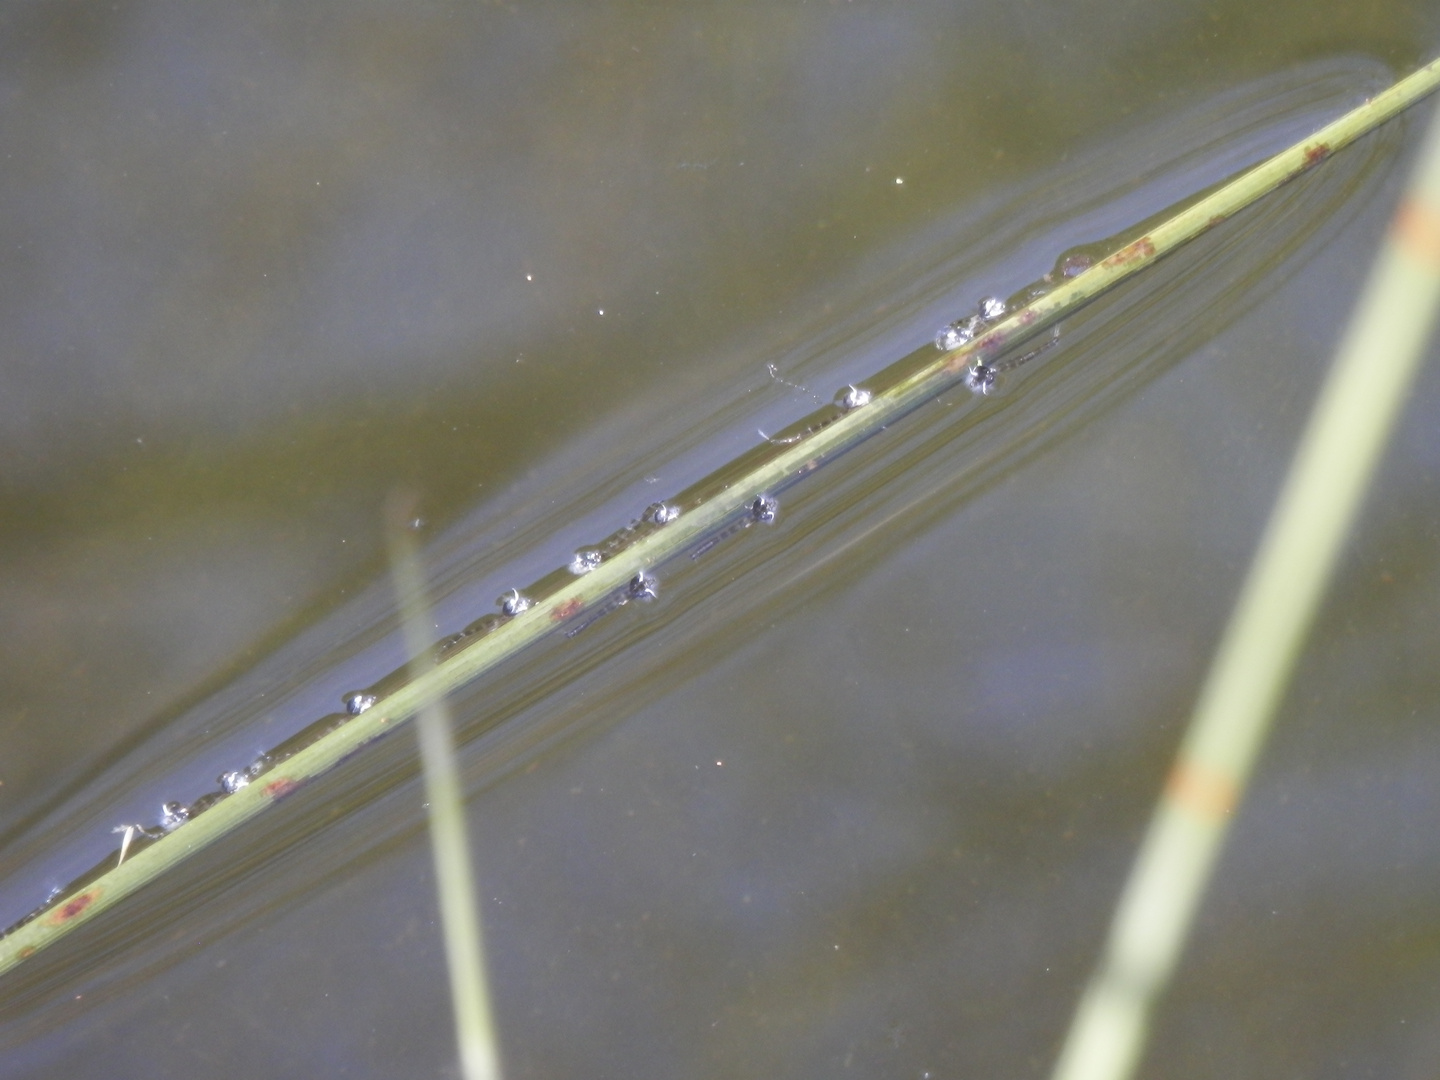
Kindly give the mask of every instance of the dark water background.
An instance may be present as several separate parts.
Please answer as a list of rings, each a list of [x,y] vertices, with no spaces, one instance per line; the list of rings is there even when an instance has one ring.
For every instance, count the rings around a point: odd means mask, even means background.
[[[1440,13],[1407,3],[1123,5],[1117,3],[728,9],[15,4],[0,12],[0,305],[0,901],[4,923],[112,846],[111,825],[146,819],[398,663],[377,517],[387,491],[418,490],[442,623],[545,570],[814,402],[769,378],[766,362],[822,396],[921,342],[981,294],[1020,286],[1070,244],[1108,232],[1310,129],[1440,50]],[[471,731],[505,720],[465,754],[495,998],[509,1076],[1044,1076],[1052,1060],[1298,431],[1403,179],[1424,110],[1342,156],[1082,324],[976,439],[947,437],[947,401],[788,500],[780,527],[668,582],[659,610],[544,654],[456,702]],[[1153,1036],[1145,1076],[1431,1076],[1440,1065],[1440,686],[1436,686],[1440,379],[1432,362],[1371,496]],[[405,734],[63,945],[28,981],[0,979],[0,1072],[18,1077],[449,1076],[454,1054],[418,786]]]

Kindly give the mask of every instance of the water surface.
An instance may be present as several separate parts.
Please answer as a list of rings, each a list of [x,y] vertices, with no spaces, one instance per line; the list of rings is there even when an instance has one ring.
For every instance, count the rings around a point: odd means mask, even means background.
[[[399,482],[421,490],[442,621],[562,563],[574,549],[814,404],[767,373],[828,393],[924,340],[955,306],[1029,281],[1060,251],[1180,195],[1195,124],[1237,119],[1226,153],[1262,152],[1284,123],[1248,124],[1255,87],[1342,107],[1429,56],[1440,29],[1401,3],[1364,14],[1306,5],[1305,32],[1233,9],[994,9],[749,14],[502,12],[215,14],[13,14],[5,124],[24,161],[6,182],[12,339],[3,373],[5,680],[0,806],[6,898],[30,895],[176,786],[203,782],[397,663],[376,521],[383,496]],[[456,704],[478,731],[502,694],[510,731],[471,743],[472,815],[506,1061],[518,1075],[1046,1073],[1213,644],[1414,142],[1410,119],[1265,218],[1166,272],[1183,285],[1254,231],[1276,260],[1249,255],[1212,318],[1163,281],[1137,296],[1000,405],[1036,430],[1025,445],[947,439],[946,401],[786,504],[783,522],[674,584],[658,611],[577,642],[595,665],[577,680],[558,653]],[[1434,632],[1435,378],[1412,406],[1238,825],[1146,1068],[1151,1075],[1430,1073],[1435,1059],[1433,922]],[[447,1075],[453,1054],[419,803],[401,738],[230,850],[202,856],[170,890],[56,959],[54,982],[11,998],[0,1033],[16,1076]]]

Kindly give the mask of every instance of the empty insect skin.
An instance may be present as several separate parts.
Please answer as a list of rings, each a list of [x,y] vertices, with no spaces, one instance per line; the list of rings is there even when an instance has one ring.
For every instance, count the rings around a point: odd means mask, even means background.
[[[357,691],[346,695],[344,699],[346,710],[351,716],[358,716],[376,704],[378,697],[370,693]]]
[[[988,395],[994,390],[997,372],[994,368],[982,363],[977,363],[968,368],[964,380],[966,387],[975,393],[982,395]]]
[[[775,522],[778,516],[779,504],[777,499],[767,493],[761,493],[750,506],[750,515],[754,521],[765,524],[771,524]]]
[[[679,507],[668,505],[662,502],[652,503],[641,516],[643,521],[657,525],[665,525],[679,518],[681,511]]]
[[[630,598],[644,601],[655,600],[658,596],[658,583],[655,578],[642,570],[635,575],[628,584],[627,590]]]
[[[940,329],[935,340],[936,348],[942,351],[951,351],[959,348],[971,341],[980,327],[982,321],[978,315],[971,315],[946,325]]]
[[[166,832],[170,832],[179,827],[189,820],[191,813],[189,808],[180,802],[170,801],[163,804],[159,824],[160,828]]]
[[[523,595],[516,589],[512,589],[496,601],[504,615],[514,617],[528,610],[532,605],[532,601]]]
[[[649,602],[658,599],[658,590],[659,584],[655,577],[641,570],[632,577],[623,590],[614,595],[605,603],[568,628],[565,633],[567,638],[574,638],[602,619],[623,607],[631,601]]]
[[[588,573],[598,568],[603,562],[603,555],[598,551],[590,549],[577,552],[569,565],[570,572],[578,576]]]

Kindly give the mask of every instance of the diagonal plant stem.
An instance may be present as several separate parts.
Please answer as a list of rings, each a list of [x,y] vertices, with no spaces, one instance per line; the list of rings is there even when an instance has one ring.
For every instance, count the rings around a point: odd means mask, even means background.
[[[1103,956],[1084,993],[1053,1074],[1056,1080],[1125,1080],[1133,1073],[1143,1049],[1150,1010],[1172,975],[1239,802],[1385,444],[1420,365],[1440,304],[1440,112],[1434,113],[1417,168],[1337,352],[1200,695],[1191,723],[1118,905]]]
[[[773,495],[957,383],[984,391],[995,373],[1026,344],[1101,295],[1396,115],[1440,86],[1440,63],[1437,59],[1325,127],[1109,251],[1064,260],[1031,290],[1023,303],[985,323],[976,336],[940,353],[921,349],[837,396],[836,403],[818,409],[585,552],[573,563],[502,599],[502,614],[482,619],[439,649],[439,663],[415,679],[405,669],[379,682],[356,708],[360,715],[327,717],[274,753],[250,783],[228,794],[205,796],[182,826],[159,838],[141,837],[118,866],[97,866],[0,938],[0,974],[149,883],[191,853],[216,841],[365,745],[413,717],[430,702],[479,677],[551,633],[651,592],[650,570],[678,554],[702,548],[719,533],[773,519]]]

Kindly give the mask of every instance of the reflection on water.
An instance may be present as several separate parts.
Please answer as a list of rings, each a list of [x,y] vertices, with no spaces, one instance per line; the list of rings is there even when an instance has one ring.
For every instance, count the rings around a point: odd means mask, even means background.
[[[634,605],[456,702],[465,729],[502,1035],[514,1075],[861,1071],[896,1075],[1043,1072],[1088,963],[1207,649],[1346,293],[1318,249],[1362,250],[1401,136],[1395,132],[1331,163],[1337,168],[1231,232],[1075,325],[1022,386],[983,403],[994,423],[956,438],[958,399],[941,399],[813,489],[795,489],[775,524],[666,575],[658,603]],[[457,292],[423,293],[464,270],[463,245],[424,223],[436,176],[407,176],[404,197],[435,261],[374,288],[394,296],[381,339],[422,324],[483,344],[485,371],[415,405],[342,406],[350,426],[395,429],[387,449],[426,482],[438,638],[463,631],[498,596],[571,561],[614,528],[814,406],[764,365],[799,387],[852,387],[971,308],[977,295],[1010,295],[1066,250],[1130,224],[1346,105],[1389,74],[1360,61],[1303,68],[1135,125],[1089,154],[1041,135],[1008,194],[979,167],[937,195],[933,167],[894,168],[929,206],[880,210],[876,191],[807,216],[808,167],[833,178],[849,158],[805,155],[841,143],[863,112],[807,136],[795,114],[777,114],[771,160],[729,144],[711,169],[668,169],[665,182],[742,186],[768,216],[719,215],[727,246],[652,234],[628,217],[629,261],[582,232],[561,247],[579,261],[544,315],[548,340],[518,314],[465,324]],[[22,1075],[135,1075],[166,1046],[160,1074],[279,1066],[380,1075],[435,1069],[450,1047],[409,748],[396,740],[230,850],[205,856],[119,922],[57,957],[50,977],[11,992],[3,1038]],[[233,666],[207,693],[145,730],[142,679],[121,677],[112,691],[134,734],[75,729],[105,754],[37,750],[35,760],[73,769],[74,780],[16,782],[1,873],[5,903],[33,903],[53,876],[113,849],[112,827],[204,790],[403,662],[385,587],[366,558],[323,570],[339,540],[372,545],[366,511],[326,522],[334,485],[280,516],[318,568],[307,613],[257,660],[236,637],[195,663]],[[1344,719],[1342,706],[1300,713],[1236,860],[1173,1016],[1176,1073],[1205,1072],[1205,1047],[1242,1047],[1268,1068],[1296,1063],[1294,1011],[1328,1016],[1310,985],[1307,934],[1367,915],[1257,864],[1334,859],[1343,875],[1392,875],[1384,912],[1403,910],[1408,878],[1364,850],[1372,834],[1307,832],[1292,803],[1330,807],[1305,771],[1339,759],[1304,733]],[[833,92],[818,57],[909,59],[928,35],[900,20],[885,36],[810,25],[795,77]],[[1369,552],[1420,597],[1435,575],[1400,527],[1406,479],[1423,476],[1430,444],[1418,436]],[[513,158],[561,163],[604,186],[605,164],[653,151],[642,126],[627,150],[506,129]],[[1344,657],[1346,636],[1393,622],[1378,655],[1408,651],[1421,601],[1364,595],[1316,646]],[[591,37],[583,86],[627,96],[637,76],[604,74],[634,55],[620,32]],[[258,452],[221,440],[212,454],[243,511],[267,466]],[[1381,661],[1415,704],[1378,706],[1413,764],[1434,750],[1404,717],[1426,706],[1421,687]],[[746,258],[776,221],[794,221],[786,271],[749,284]],[[676,161],[707,162],[724,129],[676,108]],[[775,71],[740,36],[697,47],[775,87]],[[1366,687],[1318,669],[1301,682],[1342,702]],[[373,245],[374,220],[334,233],[335,258]],[[872,212],[880,221],[852,262],[836,234]],[[1112,420],[1043,458],[1036,451],[1106,409]],[[622,338],[577,322],[581,309],[633,320]],[[182,439],[149,484],[187,483]],[[490,58],[482,77],[536,88],[515,66]],[[1415,815],[1400,789],[1357,813]],[[1360,984],[1379,969],[1356,948],[1341,977]],[[1301,1027],[1315,1052],[1362,1038]],[[640,310],[643,295],[689,290],[678,306]],[[204,335],[244,355],[243,339],[223,323]],[[868,134],[858,156],[912,145]],[[1116,412],[1134,391],[1185,358],[1192,361]],[[613,204],[593,194],[573,204],[578,219]],[[1362,774],[1404,787],[1377,755]],[[708,256],[687,284],[679,249]],[[83,674],[66,711],[90,715]],[[666,255],[664,274],[644,271],[647,243]],[[302,322],[336,311],[306,294]],[[1072,159],[1040,176],[1033,163],[1064,151]],[[1424,1050],[1373,1038],[1392,1059]],[[451,440],[483,419],[497,434]],[[534,287],[548,274],[528,265],[515,281]],[[721,274],[714,308],[694,307]],[[394,27],[351,40],[394,42]]]

